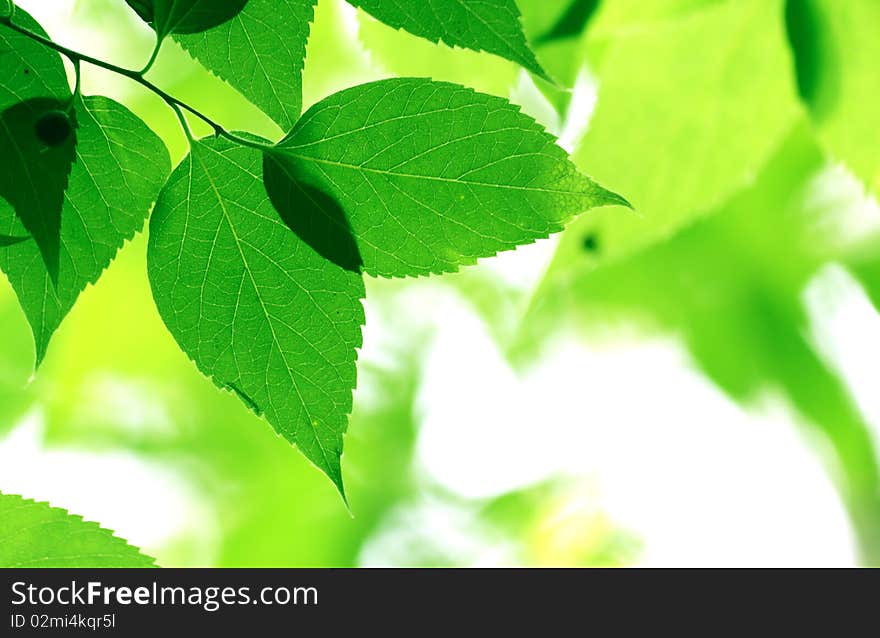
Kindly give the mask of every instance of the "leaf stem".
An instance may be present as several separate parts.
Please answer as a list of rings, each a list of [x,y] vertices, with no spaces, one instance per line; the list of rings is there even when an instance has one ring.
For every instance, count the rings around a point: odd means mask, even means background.
[[[181,115],[178,109],[183,109],[189,112],[210,126],[216,135],[245,146],[263,151],[271,146],[244,138],[228,131],[215,121],[194,108],[171,95],[142,76],[151,65],[152,60],[143,71],[130,70],[73,50],[13,23],[9,17],[0,18],[0,23],[28,38],[54,50],[66,56],[78,67],[81,61],[128,78],[146,88],[161,98],[170,107]],[[154,49],[153,60],[158,55],[159,45]],[[190,139],[189,130],[185,124],[185,129]]]
[[[162,46],[163,40],[157,37],[155,45],[149,59],[138,75],[143,76],[147,74],[154,64],[157,58]]]
[[[75,74],[75,84],[73,94],[73,99],[80,95],[81,87],[81,64],[79,60],[72,60],[74,68]]]
[[[184,134],[191,147],[195,140],[184,113],[180,106],[176,104],[169,104],[179,121]]]

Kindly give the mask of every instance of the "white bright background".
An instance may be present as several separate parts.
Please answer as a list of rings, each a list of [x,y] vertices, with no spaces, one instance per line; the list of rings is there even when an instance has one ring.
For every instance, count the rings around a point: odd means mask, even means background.
[[[589,346],[562,334],[527,372],[516,374],[506,362],[484,322],[463,297],[440,278],[402,286],[367,303],[368,319],[361,362],[387,360],[407,333],[427,342],[416,406],[420,425],[416,463],[427,487],[417,501],[392,513],[361,552],[364,565],[409,564],[408,547],[427,541],[461,557],[467,564],[511,564],[517,560],[514,548],[475,518],[472,512],[436,494],[444,492],[470,499],[491,497],[553,477],[567,477],[571,486],[548,516],[564,526],[568,519],[598,511],[641,542],[637,565],[852,565],[857,560],[847,517],[822,464],[823,442],[803,439],[804,430],[780,398],[770,393],[749,412],[734,404],[701,376],[675,338],[644,339],[625,335]],[[105,524],[148,551],[183,535],[192,538],[210,564],[215,513],[176,473],[128,454],[46,450],[42,445],[40,414],[31,414],[0,443],[0,483],[5,491],[53,502]],[[880,374],[880,318],[856,283],[842,268],[831,266],[813,281],[804,297],[812,319],[812,336],[849,383],[859,404],[875,425],[880,419],[880,399],[874,390]],[[19,2],[65,43],[95,51],[106,34],[101,24],[87,28],[71,20],[73,0]],[[555,245],[551,239],[480,265],[526,296],[540,276]],[[577,138],[578,126],[553,121],[525,75],[513,95],[560,134],[565,145]],[[574,122],[585,122],[597,91],[585,75],[577,90]],[[880,216],[876,203],[853,196],[853,218],[875,224]],[[150,409],[142,398],[128,396],[123,387],[117,396],[123,413]],[[376,388],[360,388],[357,400],[367,400]],[[847,182],[845,176],[832,181],[834,189]]]

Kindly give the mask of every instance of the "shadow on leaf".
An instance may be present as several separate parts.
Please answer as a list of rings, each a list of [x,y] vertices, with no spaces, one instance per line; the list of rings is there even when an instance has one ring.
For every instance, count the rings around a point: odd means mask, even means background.
[[[8,247],[28,240],[31,237],[23,236],[14,236],[0,235],[0,248]]]
[[[827,34],[826,18],[815,0],[787,0],[785,12],[786,30],[793,53],[798,91],[801,98],[811,111],[815,118],[821,120],[833,107],[839,91],[839,66],[838,55],[831,40]]]
[[[163,37],[169,33],[184,34],[198,33],[217,27],[237,16],[244,8],[249,0],[227,0],[223,2],[206,2],[202,0],[126,0],[127,4],[146,22]]]
[[[283,166],[269,154],[264,154],[263,167],[265,186],[271,201],[285,224],[320,255],[347,270],[361,273],[363,262],[352,229],[344,212],[338,203],[324,192],[308,185],[293,172],[296,168],[287,165]]]
[[[586,27],[599,7],[601,0],[574,0],[547,32],[536,38],[535,43],[539,45],[580,35]]]
[[[0,114],[0,195],[10,203],[27,231],[36,242],[52,281],[57,283],[59,266],[61,215],[69,173],[75,157],[75,121],[73,110],[67,103],[51,98],[35,98],[14,105]]]

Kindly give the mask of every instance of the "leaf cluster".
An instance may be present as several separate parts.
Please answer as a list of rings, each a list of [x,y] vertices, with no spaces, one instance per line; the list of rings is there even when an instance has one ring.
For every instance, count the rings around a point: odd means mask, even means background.
[[[10,280],[34,332],[37,364],[45,357],[51,337],[86,286],[95,283],[119,250],[149,220],[148,274],[158,311],[183,352],[218,386],[235,394],[328,475],[344,496],[340,458],[356,380],[356,359],[363,322],[364,276],[405,277],[444,273],[555,233],[582,211],[626,202],[581,173],[545,129],[508,101],[450,83],[414,78],[394,78],[353,87],[324,98],[302,115],[302,75],[315,0],[126,0],[129,8],[155,31],[155,47],[144,67],[136,72],[58,45],[20,8],[0,20],[0,142],[0,267]],[[550,82],[528,44],[514,0],[363,1],[353,3],[383,22],[427,40],[502,56]],[[287,135],[277,142],[226,129],[146,78],[168,37],[273,119]],[[83,96],[78,76],[82,64],[100,66],[154,91],[178,116],[191,150],[173,171],[164,142],[124,106],[103,96]],[[191,116],[210,124],[215,135],[196,140],[188,126]],[[62,57],[72,61],[77,83],[69,87]]]

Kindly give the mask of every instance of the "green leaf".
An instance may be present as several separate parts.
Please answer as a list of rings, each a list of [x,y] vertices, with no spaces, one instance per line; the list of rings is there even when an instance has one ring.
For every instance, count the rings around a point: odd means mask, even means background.
[[[598,104],[583,141],[574,154],[575,162],[589,168],[592,175],[611,189],[626,193],[638,215],[622,215],[612,209],[578,220],[570,248],[580,253],[579,238],[593,232],[598,240],[597,260],[616,259],[669,237],[717,207],[754,178],[802,114],[792,77],[790,54],[785,40],[782,6],[779,0],[741,0],[730,2],[688,0],[626,1],[607,1],[591,25],[586,48],[599,84]],[[645,25],[646,15],[656,15],[656,22]],[[632,7],[626,14],[621,7]]]
[[[876,107],[880,99],[880,74],[877,69],[877,61],[880,57],[880,4],[874,0],[851,0],[847,2],[824,0],[788,0],[786,10],[788,32],[795,58],[799,92],[810,111],[823,144],[834,157],[845,162],[874,193],[880,194],[880,110]]]
[[[560,231],[573,216],[594,207],[626,202],[579,173],[550,135],[506,100],[477,93],[456,85],[420,79],[392,79],[358,86],[336,94],[310,108],[290,134],[267,154],[267,185],[274,200],[279,194],[284,174],[292,184],[287,191],[300,189],[298,224],[328,225],[322,220],[343,218],[344,223],[330,222],[338,236],[353,234],[366,273],[384,276],[406,276],[455,271],[458,267]],[[310,189],[330,195],[344,213],[330,211],[305,193]]]
[[[160,41],[170,34],[186,34],[202,32],[220,25],[235,17],[244,7],[249,0],[225,0],[221,2],[214,0],[126,0],[127,4],[146,22],[156,31]]]
[[[74,158],[75,136],[73,132],[75,120],[68,111],[70,92],[62,60],[56,52],[0,24],[0,176],[0,197],[10,203],[23,223],[26,233],[33,237],[53,282],[57,281],[59,264],[61,211],[69,171]],[[26,12],[19,10],[16,15],[15,24],[45,37],[45,32]],[[63,131],[59,122],[68,125]]]
[[[448,45],[496,54],[520,65],[539,76],[549,79],[529,47],[522,29],[519,10],[514,0],[483,0],[479,2],[468,0],[348,0],[354,5],[369,13],[379,20],[397,29],[402,29],[436,43],[441,41]]]
[[[235,88],[287,131],[298,118],[302,108],[302,74],[308,37],[316,0],[250,0],[241,12],[220,26],[201,33],[174,35],[174,39],[207,68]]]
[[[53,286],[35,242],[22,242],[0,248],[0,267],[7,276],[31,325],[35,341],[37,366],[42,361],[52,335],[87,285],[96,281],[124,243],[142,228],[151,205],[170,171],[170,161],[163,143],[143,122],[121,105],[107,98],[97,96],[77,98],[75,104],[76,118],[79,124],[76,159],[72,167],[63,201],[60,243],[60,262],[57,285]],[[21,236],[27,233],[8,204],[0,200],[0,235]]]
[[[327,474],[344,496],[339,458],[356,380],[356,350],[361,344],[363,282],[359,274],[345,270],[320,256],[294,233],[283,221],[299,213],[294,210],[275,211],[260,178],[262,156],[258,151],[221,140],[211,139],[193,143],[192,151],[171,176],[158,201],[150,223],[148,269],[155,302],[164,321],[182,349],[215,384],[235,392],[254,412],[264,413],[272,426]]]
[[[14,495],[0,493],[0,567],[5,568],[37,567],[41,568],[154,567],[154,560],[98,524],[84,521],[80,516],[72,515],[62,509]]]

